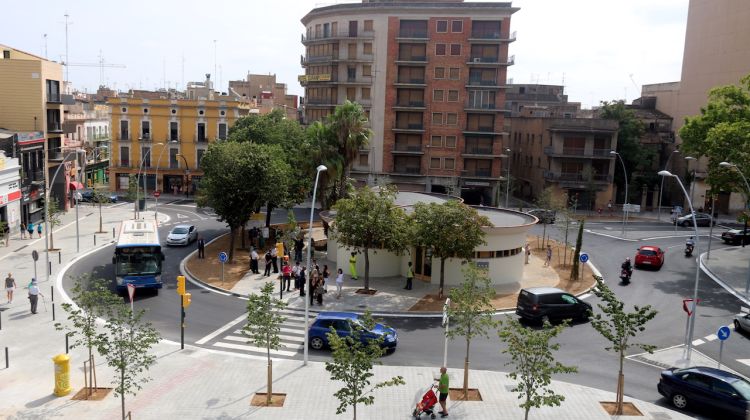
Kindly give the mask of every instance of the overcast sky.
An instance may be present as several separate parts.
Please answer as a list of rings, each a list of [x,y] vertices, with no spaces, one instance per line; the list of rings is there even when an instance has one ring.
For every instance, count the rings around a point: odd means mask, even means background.
[[[246,73],[276,73],[279,81],[289,84],[289,93],[303,94],[296,77],[303,72],[298,59],[305,52],[299,38],[304,29],[299,21],[311,8],[328,4],[310,0],[236,1],[224,0],[201,1],[189,0],[130,0],[116,6],[111,2],[76,0],[57,1],[29,0],[20,2],[0,1],[4,3],[0,42],[44,56],[46,32],[48,58],[63,61],[65,52],[65,13],[69,13],[69,54],[71,63],[98,63],[100,51],[107,63],[126,65],[126,69],[106,68],[103,82],[124,91],[129,88],[184,87],[185,82],[202,80],[205,73],[214,73],[214,50],[217,58],[217,80],[226,91],[226,81],[244,78]],[[587,108],[604,100],[637,98],[641,84],[676,81],[680,78],[688,0],[515,0],[512,5],[521,9],[512,17],[511,30],[517,32],[517,41],[511,44],[510,51],[517,63],[509,69],[509,79],[516,83],[565,84],[570,101],[579,101]],[[70,79],[77,88],[94,91],[100,82],[99,67],[70,67]]]

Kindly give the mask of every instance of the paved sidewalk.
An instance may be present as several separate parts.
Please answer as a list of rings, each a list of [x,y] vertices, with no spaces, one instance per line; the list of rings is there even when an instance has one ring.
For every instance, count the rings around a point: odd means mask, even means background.
[[[750,306],[750,293],[745,292],[750,284],[750,247],[734,246],[727,246],[727,247],[711,250],[709,259],[707,253],[700,254],[701,269],[710,277],[729,292],[734,295],[747,306]],[[720,240],[713,243],[721,244]]]

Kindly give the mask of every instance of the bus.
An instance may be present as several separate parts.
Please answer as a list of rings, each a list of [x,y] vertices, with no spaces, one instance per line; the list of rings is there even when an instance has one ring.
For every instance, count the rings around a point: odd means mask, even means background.
[[[133,284],[138,288],[146,288],[161,289],[163,285],[161,279],[163,255],[155,221],[140,220],[126,220],[122,222],[112,261],[114,266],[117,292],[124,294],[128,284]]]

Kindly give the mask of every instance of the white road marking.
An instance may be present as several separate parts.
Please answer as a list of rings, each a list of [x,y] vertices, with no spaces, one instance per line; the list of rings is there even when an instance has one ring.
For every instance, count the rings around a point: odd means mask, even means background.
[[[213,346],[224,348],[247,351],[257,353],[266,353],[266,349],[253,346],[249,345],[244,345],[228,343],[218,342]],[[271,350],[269,353],[282,356],[292,357],[298,354],[298,351]]]
[[[736,358],[737,362],[750,366],[750,359],[737,359]]]
[[[196,340],[196,344],[200,345],[204,344],[217,336],[233,327],[236,324],[246,318],[245,313],[234,320],[228,323],[209,334],[197,341]]]
[[[706,342],[701,339],[697,339],[692,342],[693,347],[694,346],[702,345]]]
[[[709,341],[714,341],[719,338],[714,334],[704,337],[705,340],[711,342]]]
[[[613,235],[611,235],[593,231],[588,229],[584,229],[586,232],[592,234],[611,238],[624,241],[635,242],[640,241],[637,239],[621,238],[621,237]]]
[[[178,220],[179,219],[186,219],[190,217],[188,216],[182,215],[181,213],[177,213]]]

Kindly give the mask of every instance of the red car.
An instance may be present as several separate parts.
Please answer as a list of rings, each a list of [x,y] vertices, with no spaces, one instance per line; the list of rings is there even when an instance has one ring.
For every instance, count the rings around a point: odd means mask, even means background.
[[[660,247],[654,246],[641,246],[637,251],[634,264],[636,268],[644,267],[645,266],[657,269],[661,268],[665,260],[664,251]]]

